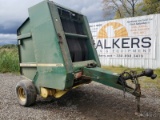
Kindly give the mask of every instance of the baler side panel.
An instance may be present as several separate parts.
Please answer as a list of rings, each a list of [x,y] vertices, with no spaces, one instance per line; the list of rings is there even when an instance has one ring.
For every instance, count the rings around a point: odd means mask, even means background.
[[[39,64],[44,65],[42,66],[37,66],[37,74],[34,80],[34,82],[38,89],[41,87],[53,88],[57,89],[61,89],[61,90],[65,89],[66,79],[66,71],[64,65],[63,57],[59,46],[58,38],[53,21],[52,20],[51,15],[48,4],[46,1],[44,1],[34,6],[29,9],[29,14],[31,22],[31,29],[33,40],[34,49],[35,53],[36,63]]]
[[[59,15],[57,7],[53,2],[50,2],[48,3],[52,19],[52,21],[53,21],[56,32],[59,37],[58,39],[59,39],[58,43],[59,42],[60,49],[63,54],[62,53],[64,61],[64,62],[67,72],[67,73],[71,73],[73,72],[73,68],[72,63],[70,57],[70,55],[68,47],[65,36],[62,26],[62,25]]]
[[[84,27],[86,31],[88,38],[89,38],[87,42],[88,46],[87,46],[89,50],[89,53],[91,54],[89,54],[92,59],[93,57],[93,60],[95,60],[97,64],[98,67],[102,67],[101,66],[97,52],[94,46],[94,43],[92,35],[90,29],[88,21],[86,16],[83,16],[84,22]]]
[[[19,46],[18,44],[19,54],[19,61],[20,63],[24,63],[31,62],[31,63],[35,62],[35,56],[34,52],[33,41],[31,37],[29,37],[27,38],[18,40]],[[32,80],[33,80],[34,77],[36,73],[37,69],[34,67],[27,68],[23,67],[20,67],[21,74]],[[17,32],[18,36],[23,35],[30,33],[31,33],[31,29],[29,28],[31,28],[30,21],[31,20],[27,19],[20,28],[19,28]]]

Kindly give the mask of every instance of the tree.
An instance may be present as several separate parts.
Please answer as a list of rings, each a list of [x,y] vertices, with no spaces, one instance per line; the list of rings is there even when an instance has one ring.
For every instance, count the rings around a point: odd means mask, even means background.
[[[160,13],[160,0],[143,0],[139,5],[139,7],[141,7],[143,12],[145,12],[145,14],[148,14],[146,15],[151,14]]]
[[[136,5],[142,0],[103,0],[103,9],[106,17],[107,16],[111,14],[113,14],[114,11],[115,15],[114,17],[117,18],[132,17],[136,16],[137,13],[135,7],[136,9]]]

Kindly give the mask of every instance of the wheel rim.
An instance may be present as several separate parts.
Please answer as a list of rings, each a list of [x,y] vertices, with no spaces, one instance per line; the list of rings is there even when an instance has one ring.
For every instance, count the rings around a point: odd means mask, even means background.
[[[26,95],[24,89],[21,87],[19,87],[18,90],[18,96],[21,101],[25,101],[26,99]]]

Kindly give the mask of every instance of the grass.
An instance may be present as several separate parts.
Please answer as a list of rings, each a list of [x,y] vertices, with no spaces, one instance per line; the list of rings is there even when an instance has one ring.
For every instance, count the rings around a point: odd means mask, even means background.
[[[0,46],[0,72],[3,73],[10,72],[14,73],[18,73],[19,71],[19,66],[18,62],[19,64],[18,57],[18,49],[16,45],[7,45],[3,46]]]

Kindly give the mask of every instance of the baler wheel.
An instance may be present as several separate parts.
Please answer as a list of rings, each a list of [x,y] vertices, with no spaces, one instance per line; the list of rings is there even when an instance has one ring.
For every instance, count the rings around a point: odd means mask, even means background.
[[[16,88],[16,92],[19,104],[23,106],[27,106],[26,107],[33,105],[35,103],[37,95],[36,89],[33,83],[31,82],[33,81],[25,80],[21,80],[23,81],[19,81],[17,84]]]

